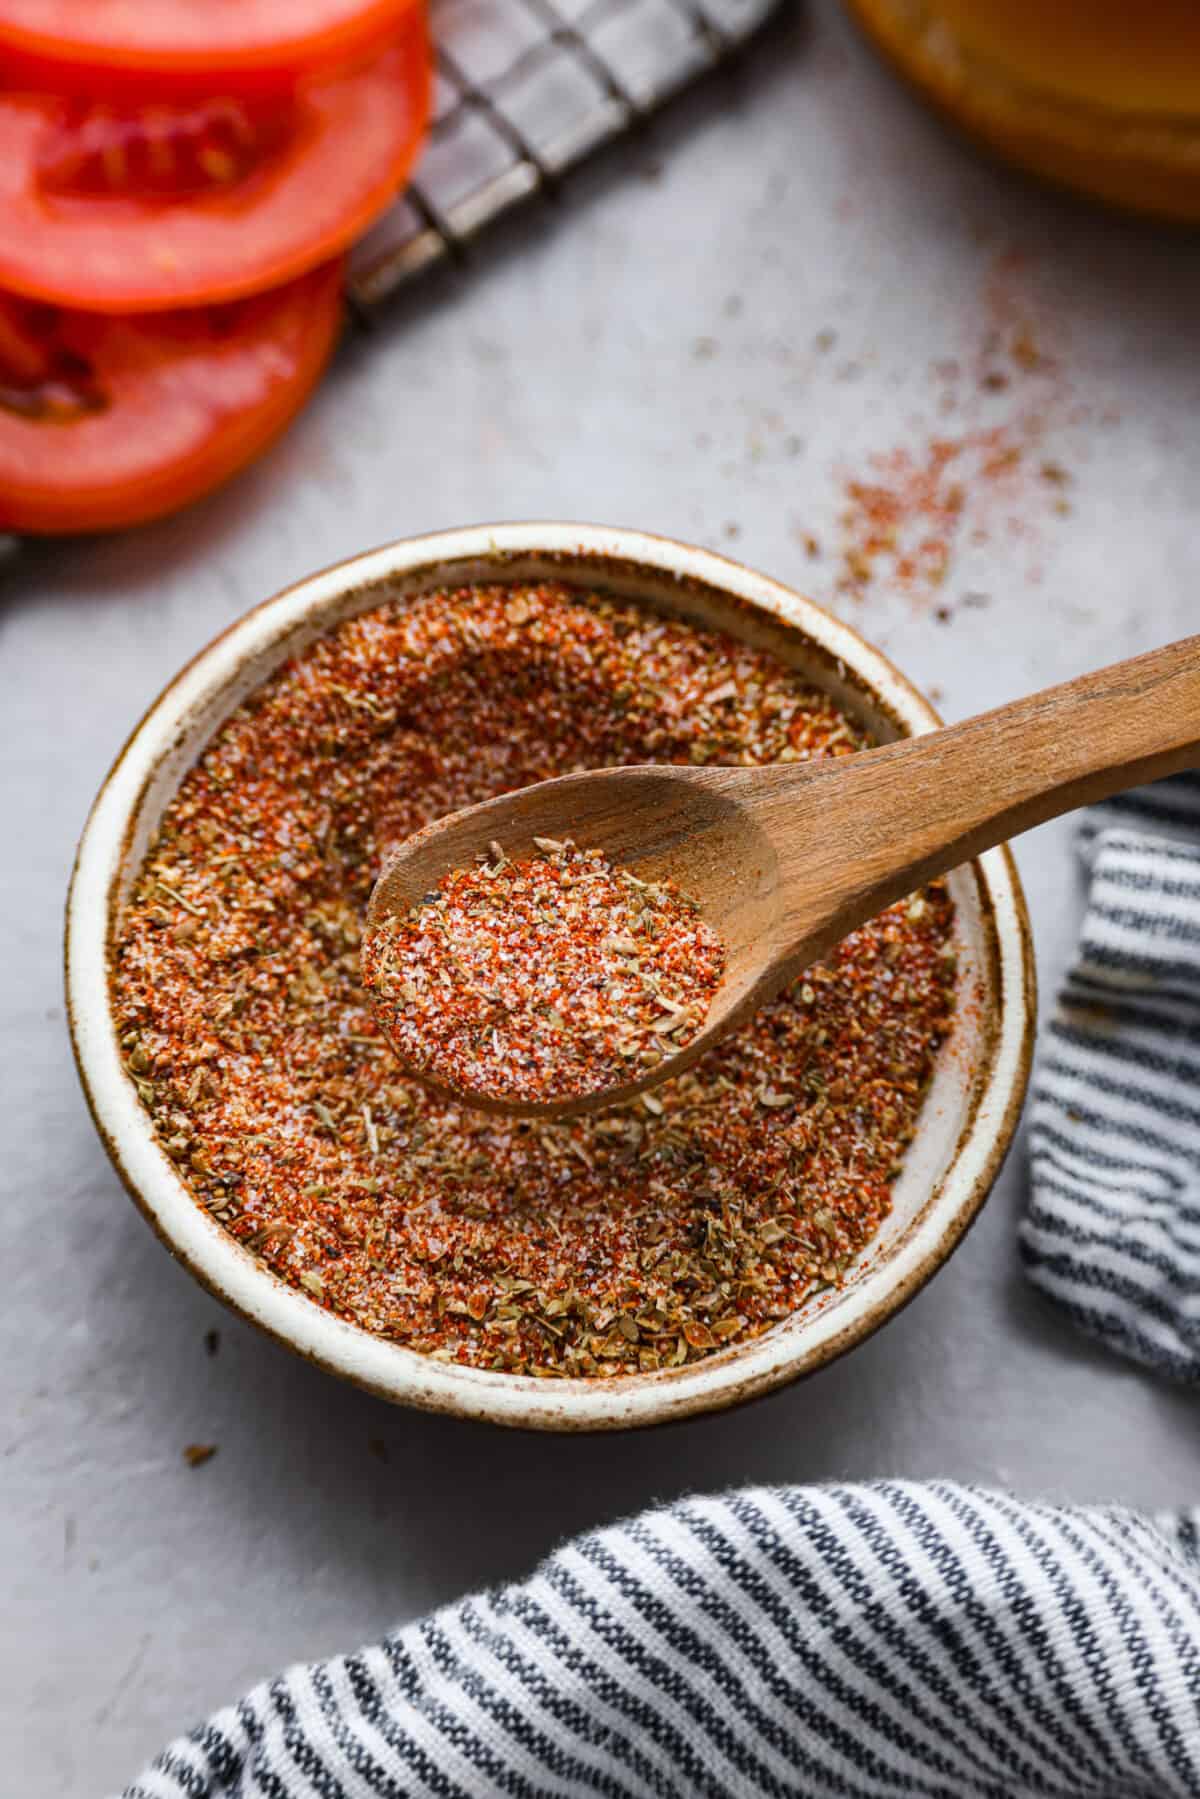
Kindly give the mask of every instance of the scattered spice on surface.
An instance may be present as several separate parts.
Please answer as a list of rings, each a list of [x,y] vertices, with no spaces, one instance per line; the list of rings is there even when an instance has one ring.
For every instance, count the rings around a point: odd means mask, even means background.
[[[197,1468],[204,1465],[217,1454],[217,1445],[193,1443],[186,1446],[182,1452],[183,1458],[190,1468]]]
[[[362,966],[377,1018],[404,1065],[456,1094],[535,1104],[592,1094],[626,1083],[690,1042],[701,1028],[725,967],[722,938],[699,915],[699,907],[670,881],[650,882],[615,867],[597,850],[581,850],[572,842],[541,839],[534,856],[512,859],[495,843],[473,868],[450,870],[433,893],[405,916],[389,915],[364,938]]]
[[[868,740],[831,699],[764,650],[637,605],[550,584],[469,588],[392,601],[345,621],[278,670],[232,713],[178,787],[137,877],[114,949],[114,1005],[128,1073],[197,1205],[314,1304],[433,1359],[546,1378],[611,1376],[674,1369],[761,1334],[824,1289],[837,1286],[881,1225],[955,1001],[952,905],[942,884],[886,910],[686,1071],[637,1100],[577,1119],[514,1120],[439,1099],[404,1074],[376,1024],[359,968],[361,922],[385,847],[449,811],[573,769],[646,761],[751,765],[854,753]]]
[[[206,1353],[211,1358],[216,1357],[219,1352],[220,1344],[220,1332],[215,1329],[210,1329],[205,1333],[204,1342]]]
[[[944,589],[963,548],[980,546],[1000,534],[1032,542],[1038,520],[1070,513],[1062,490],[1072,479],[1061,463],[1045,456],[1043,446],[1054,429],[1081,419],[1069,403],[1070,388],[1058,357],[1044,348],[1045,322],[1035,326],[1024,257],[1010,252],[992,260],[980,295],[978,343],[972,357],[939,359],[931,370],[937,386],[938,429],[908,443],[870,455],[860,470],[842,473],[843,500],[838,591],[858,601],[881,588],[900,592],[918,608],[947,603]]]

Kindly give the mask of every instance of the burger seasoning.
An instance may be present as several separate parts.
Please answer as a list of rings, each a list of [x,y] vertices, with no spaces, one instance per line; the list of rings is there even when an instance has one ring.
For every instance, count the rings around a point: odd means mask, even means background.
[[[641,606],[555,585],[489,585],[390,601],[344,622],[287,663],[235,710],[179,785],[137,877],[114,948],[114,1004],[127,1071],[185,1185],[216,1223],[321,1308],[433,1359],[530,1376],[600,1378],[675,1369],[759,1335],[845,1275],[879,1228],[955,1003],[952,903],[941,883],[879,915],[686,1071],[636,1100],[582,1117],[535,1121],[501,1117],[436,1097],[404,1074],[380,1030],[359,972],[361,921],[386,846],[452,810],[573,769],[649,761],[748,765],[855,753],[867,738],[830,700],[769,653]]]
[[[483,1096],[519,1105],[580,1097],[629,1082],[690,1042],[700,1030],[725,968],[724,941],[671,881],[650,882],[611,865],[598,850],[580,851],[573,843],[537,838],[535,857],[512,860],[496,842],[473,868],[452,870],[407,917],[387,916],[367,934],[362,969],[380,1025],[405,1066],[464,1097]]]

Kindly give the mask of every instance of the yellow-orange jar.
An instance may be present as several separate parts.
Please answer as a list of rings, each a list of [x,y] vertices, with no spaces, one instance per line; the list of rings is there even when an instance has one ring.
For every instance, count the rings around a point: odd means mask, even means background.
[[[1174,221],[1200,222],[1200,0],[848,0],[851,9],[874,42],[936,108],[1004,158],[1042,177],[1127,209]]]

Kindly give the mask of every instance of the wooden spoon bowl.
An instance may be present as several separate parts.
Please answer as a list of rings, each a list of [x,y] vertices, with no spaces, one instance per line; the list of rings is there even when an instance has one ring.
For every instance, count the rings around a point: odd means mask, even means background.
[[[754,1003],[758,946],[775,925],[780,888],[777,857],[771,842],[715,776],[737,775],[738,771],[640,765],[568,775],[450,814],[397,846],[373,889],[367,916],[368,932],[390,914],[405,914],[428,894],[449,869],[469,866],[496,841],[514,859],[537,854],[536,839],[571,837],[581,848],[600,850],[609,862],[647,880],[673,879],[721,929],[727,952],[726,973],[701,1035],[708,1042],[717,1023],[724,1029]],[[633,1096],[648,1083],[641,1078],[584,1096],[518,1104],[482,1093],[460,1094],[481,1110],[548,1116],[594,1110]],[[693,1046],[665,1060],[673,1073],[689,1065],[700,1051]],[[423,1071],[422,1081],[436,1091],[450,1091]]]

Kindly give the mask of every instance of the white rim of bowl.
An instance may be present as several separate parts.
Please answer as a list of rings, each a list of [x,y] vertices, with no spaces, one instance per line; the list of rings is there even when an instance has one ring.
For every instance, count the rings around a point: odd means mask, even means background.
[[[972,1115],[936,1192],[888,1261],[860,1273],[844,1304],[825,1315],[787,1321],[734,1352],[673,1372],[599,1380],[548,1381],[435,1362],[324,1311],[241,1246],[195,1202],[157,1138],[120,1058],[110,1003],[109,923],[130,829],[148,782],[200,704],[233,680],[251,657],[345,595],[438,563],[497,560],[496,579],[504,579],[503,559],[524,555],[614,559],[739,598],[800,632],[846,670],[848,680],[876,695],[914,735],[938,726],[938,715],[906,678],[852,629],[784,585],[713,552],[633,529],[537,521],[468,527],[402,540],[321,571],[257,606],[197,655],[169,684],[136,727],[99,791],[82,835],[68,897],[65,947],[68,1014],[78,1069],[97,1129],[129,1193],[168,1248],[208,1290],[297,1353],[393,1401],[517,1427],[582,1430],[638,1426],[726,1408],[812,1372],[869,1335],[906,1303],[950,1254],[983,1203],[1009,1146],[1027,1081],[1035,1006],[1030,930],[1016,869],[1006,849],[990,851],[975,863],[995,934],[997,1030]]]

